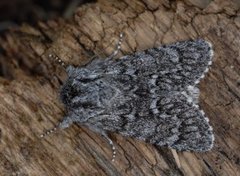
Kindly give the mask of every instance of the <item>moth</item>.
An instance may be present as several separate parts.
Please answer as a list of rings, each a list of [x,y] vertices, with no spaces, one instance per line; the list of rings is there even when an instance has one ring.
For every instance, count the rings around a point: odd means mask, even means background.
[[[54,128],[41,135],[42,137],[58,129],[64,129],[75,123],[86,126],[93,131],[102,135],[109,143],[112,147],[114,160],[116,153],[112,140],[108,137],[108,133],[118,133],[122,135],[134,138],[159,146],[166,146],[181,151],[193,151],[202,152],[210,150],[213,146],[214,137],[212,128],[209,124],[209,121],[202,110],[200,110],[198,103],[199,93],[198,84],[208,70],[212,63],[213,51],[210,43],[202,39],[183,41],[168,45],[149,49],[124,56],[118,59],[113,59],[117,54],[121,46],[123,35],[121,34],[116,50],[106,59],[97,58],[85,66],[79,67],[68,66],[57,57],[49,55],[50,58],[54,58],[60,62],[66,69],[68,77],[61,89],[60,94],[61,100],[65,106],[67,114],[59,124]]]

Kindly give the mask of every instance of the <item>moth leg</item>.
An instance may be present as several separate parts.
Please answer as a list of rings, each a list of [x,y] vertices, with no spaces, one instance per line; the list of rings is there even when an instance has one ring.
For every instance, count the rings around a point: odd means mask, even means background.
[[[116,155],[116,149],[113,142],[108,136],[106,133],[107,132],[102,132],[101,134],[108,142],[112,149],[112,161],[114,162]]]
[[[114,58],[118,53],[121,48],[121,46],[123,39],[123,33],[120,33],[119,40],[116,46],[116,48],[114,52],[106,59],[109,60],[110,60]]]
[[[106,131],[98,127],[94,126],[88,126],[91,130],[99,134],[101,134],[101,136],[105,138],[108,142],[112,149],[112,161],[114,162],[116,155],[116,147],[115,147],[113,142],[109,137]]]

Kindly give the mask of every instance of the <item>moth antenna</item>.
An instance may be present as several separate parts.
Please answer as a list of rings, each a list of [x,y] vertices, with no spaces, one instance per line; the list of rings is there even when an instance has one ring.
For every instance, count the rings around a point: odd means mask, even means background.
[[[112,59],[117,55],[121,48],[121,46],[123,39],[124,36],[123,33],[120,33],[119,38],[119,40],[116,46],[116,47],[115,51],[106,59],[108,60]]]
[[[58,62],[58,64],[59,64],[64,68],[66,69],[67,66],[65,62],[61,60],[58,56],[51,54],[49,54],[48,57],[56,62]]]
[[[59,127],[55,127],[51,129],[46,131],[46,132],[40,135],[41,138],[43,138],[51,134],[57,130],[58,128]]]

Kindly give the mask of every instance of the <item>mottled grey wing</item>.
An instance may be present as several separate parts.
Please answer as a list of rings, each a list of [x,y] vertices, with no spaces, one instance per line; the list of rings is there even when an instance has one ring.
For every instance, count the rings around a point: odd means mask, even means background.
[[[201,112],[196,105],[189,103],[184,95],[177,92],[173,93],[169,92],[169,94],[161,95],[153,99],[145,97],[136,97],[124,103],[117,104],[111,111],[108,118],[99,118],[105,130],[116,132],[123,135],[139,139],[160,146],[167,146],[178,150],[205,151],[212,149],[214,138],[212,128],[209,123],[202,110]]]
[[[201,39],[193,41],[185,41],[179,42],[169,45],[164,45],[161,47],[156,48],[148,49],[144,51],[121,57],[120,59],[114,61],[106,62],[106,67],[104,70],[104,74],[130,75],[134,75],[142,78],[151,76],[157,78],[156,84],[163,90],[180,90],[184,89],[188,86],[193,86],[199,83],[200,79],[203,77],[204,73],[208,71],[208,67],[212,62],[212,58],[213,52],[211,46],[211,44]]]
[[[108,112],[112,113],[102,121],[105,130],[114,131],[124,135],[139,139],[161,146],[168,146],[180,150],[206,151],[212,148],[214,138],[212,129],[203,113],[194,102],[194,95],[188,95],[188,90],[190,86],[195,90],[195,86],[203,76],[204,72],[208,72],[208,67],[211,63],[212,56],[212,52],[210,44],[203,40],[198,40],[194,41],[186,41],[151,49],[131,55],[122,57],[117,61],[113,61],[106,66],[104,80],[112,87],[120,92],[120,96],[112,99],[111,103],[107,105],[110,109],[106,108]]]
[[[71,121],[83,123],[93,128],[116,132],[128,136],[144,140],[151,143],[161,146],[167,146],[181,150],[205,151],[211,149],[213,142],[213,137],[212,130],[204,114],[195,103],[194,98],[195,86],[206,71],[211,63],[212,53],[211,46],[203,40],[198,40],[194,41],[186,41],[151,49],[123,57],[118,60],[98,61],[92,63],[83,68],[72,68],[69,72],[69,78],[63,87],[61,96],[64,103],[68,109],[70,114],[75,114],[71,117]]]

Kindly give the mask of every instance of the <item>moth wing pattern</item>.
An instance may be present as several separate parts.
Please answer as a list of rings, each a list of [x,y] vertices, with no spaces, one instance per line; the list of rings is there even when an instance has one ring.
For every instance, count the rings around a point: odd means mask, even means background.
[[[203,112],[197,106],[190,102],[188,102],[184,94],[177,92],[157,96],[151,99],[143,99],[139,97],[126,102],[129,105],[118,105],[119,108],[117,112],[121,112],[123,114],[118,114],[113,110],[109,115],[107,120],[104,118],[100,118],[100,124],[104,130],[117,132],[123,135],[142,140],[160,146],[167,146],[182,151],[198,151],[200,152],[207,151],[212,148],[214,138],[213,135],[212,128],[209,126],[208,121]],[[130,111],[130,113],[124,114],[122,112]]]
[[[61,98],[66,107],[68,114],[60,125],[64,127],[74,122],[87,126],[91,129],[102,134],[106,132],[114,132],[142,140],[160,146],[168,146],[180,150],[206,151],[212,148],[214,139],[212,128],[209,124],[207,118],[197,104],[198,95],[199,93],[197,85],[204,76],[212,62],[212,58],[213,52],[210,44],[202,39],[179,42],[172,44],[150,49],[130,55],[124,56],[116,60],[105,60],[98,59],[84,67],[77,67],[75,68],[71,66],[67,68],[68,78],[61,90]]]
[[[117,60],[112,60],[109,62],[105,62],[107,69],[106,67],[105,73],[114,74],[136,74],[143,77],[155,74],[159,76],[159,85],[161,89],[171,90],[175,90],[184,89],[188,86],[198,84],[203,75],[203,73],[208,71],[208,66],[212,64],[212,60],[211,60],[213,53],[212,48],[210,43],[201,39],[193,40],[178,42],[174,44],[166,45],[160,46],[162,47],[148,49],[144,51],[138,52],[131,55],[124,56]],[[90,64],[91,69],[95,69],[95,67]],[[100,66],[100,70],[102,69]]]

